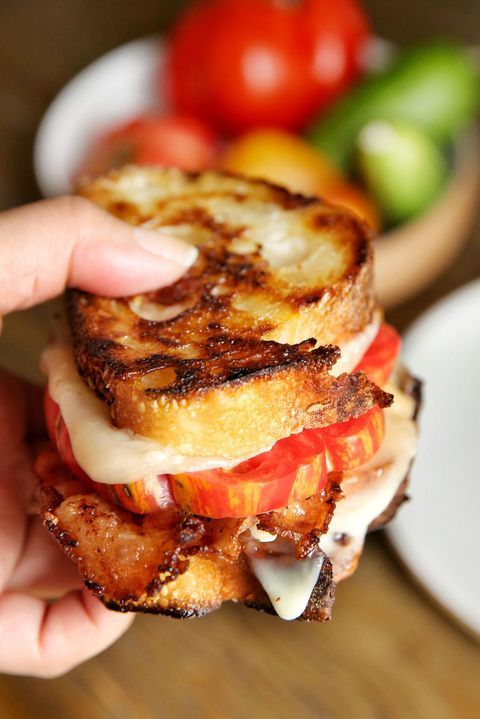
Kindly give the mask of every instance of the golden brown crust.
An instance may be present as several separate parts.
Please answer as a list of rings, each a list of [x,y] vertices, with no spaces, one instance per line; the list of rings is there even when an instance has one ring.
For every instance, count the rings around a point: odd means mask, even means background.
[[[335,381],[327,373],[339,355],[331,345],[346,341],[371,321],[375,307],[372,286],[372,255],[367,227],[353,215],[315,199],[298,196],[266,183],[212,173],[190,176],[175,170],[127,168],[83,185],[81,193],[114,214],[134,224],[168,228],[200,246],[200,256],[194,267],[176,285],[136,298],[112,300],[74,291],[70,294],[69,311],[78,366],[85,380],[110,404],[114,424],[156,439],[185,454],[235,457],[254,452],[313,423],[317,426],[359,415],[377,402],[384,405],[388,400],[364,379]],[[152,319],[158,313],[178,313],[169,319]],[[316,412],[307,409],[317,404]]]
[[[37,459],[36,470],[39,480],[39,495],[44,523],[69,557],[76,562],[86,586],[102,600],[106,606],[119,611],[135,611],[164,614],[182,618],[199,616],[219,608],[224,601],[234,600],[273,613],[270,601],[249,568],[241,535],[245,532],[245,520],[213,520],[183,514],[178,510],[147,515],[136,515],[117,506],[112,505],[71,475],[53,450],[47,450]],[[339,489],[333,482],[319,495],[303,501],[300,511],[294,507],[262,515],[263,526],[272,528],[283,538],[295,543],[298,558],[302,558],[318,551],[319,538],[327,529]],[[316,588],[302,617],[304,621],[329,619],[334,592],[330,562],[325,558]]]

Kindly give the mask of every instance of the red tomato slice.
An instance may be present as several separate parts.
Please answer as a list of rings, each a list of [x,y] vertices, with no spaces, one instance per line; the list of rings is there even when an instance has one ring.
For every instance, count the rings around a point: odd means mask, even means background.
[[[293,438],[287,438],[276,443],[270,451],[266,452],[226,470],[220,469],[175,475],[170,478],[173,495],[179,504],[195,514],[212,517],[244,517],[258,514],[285,506],[292,501],[310,496],[319,492],[325,485],[327,477],[323,439],[303,432]]]
[[[376,337],[360,362],[355,369],[364,371],[370,380],[381,387],[387,382],[391,375],[393,370],[401,348],[401,339],[395,328],[384,322],[380,327],[379,331]]]

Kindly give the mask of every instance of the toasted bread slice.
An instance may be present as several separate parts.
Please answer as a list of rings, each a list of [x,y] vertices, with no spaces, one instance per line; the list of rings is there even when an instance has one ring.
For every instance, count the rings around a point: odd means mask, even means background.
[[[173,286],[149,294],[122,300],[94,297],[75,290],[70,294],[69,310],[78,367],[86,382],[109,403],[114,424],[153,438],[186,455],[237,457],[254,453],[303,428],[341,421],[358,415],[377,403],[384,406],[391,400],[360,374],[332,378],[329,371],[340,355],[336,346],[349,340],[371,322],[376,307],[372,287],[372,256],[368,228],[354,215],[313,198],[302,197],[265,183],[212,172],[192,176],[175,170],[130,167],[81,185],[81,193],[112,213],[136,225],[163,229],[200,247],[199,259],[187,275]]]

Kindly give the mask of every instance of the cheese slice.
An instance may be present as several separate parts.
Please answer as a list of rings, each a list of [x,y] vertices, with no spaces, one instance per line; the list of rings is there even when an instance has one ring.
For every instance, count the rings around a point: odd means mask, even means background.
[[[161,474],[174,474],[213,468],[233,466],[250,457],[228,458],[216,457],[198,457],[181,455],[151,439],[137,435],[126,429],[118,429],[112,425],[107,405],[87,387],[77,372],[71,348],[63,341],[49,346],[42,355],[42,368],[48,375],[48,386],[51,397],[58,405],[69,434],[74,456],[78,464],[93,481],[108,484],[126,484],[145,479],[152,479]],[[271,448],[260,448],[256,454]]]

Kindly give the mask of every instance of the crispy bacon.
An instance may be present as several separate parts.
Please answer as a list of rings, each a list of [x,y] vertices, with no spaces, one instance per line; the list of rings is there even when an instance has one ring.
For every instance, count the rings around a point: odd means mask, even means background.
[[[75,561],[86,584],[108,607],[122,611],[137,611],[166,614],[179,617],[198,616],[218,608],[226,600],[240,601],[252,607],[274,613],[270,601],[249,568],[243,541],[248,528],[248,520],[229,519],[217,520],[183,514],[178,510],[147,515],[137,515],[109,503],[73,476],[62,463],[54,450],[47,450],[37,460],[36,471],[40,479],[40,501],[45,523],[70,558]],[[339,487],[334,481],[330,481],[322,493],[282,510],[259,516],[260,526],[295,543],[297,555],[300,559],[320,551],[318,545],[321,534],[326,531],[339,493]],[[334,594],[331,563],[325,558],[317,585],[301,618],[305,620],[329,620]]]

